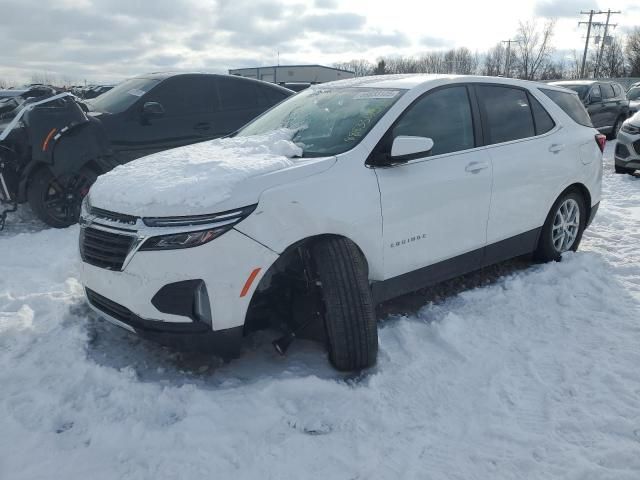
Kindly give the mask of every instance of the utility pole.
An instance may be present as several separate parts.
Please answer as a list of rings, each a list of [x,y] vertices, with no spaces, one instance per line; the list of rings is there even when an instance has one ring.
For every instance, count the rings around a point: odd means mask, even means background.
[[[604,47],[606,42],[609,25],[609,22],[611,14],[620,14],[622,11],[612,11],[609,9],[605,12],[598,12],[601,14],[607,13],[607,17],[605,25],[604,34],[601,40],[600,52],[597,57],[595,70],[594,73],[594,78],[597,78],[599,71],[600,64],[604,51]]]
[[[506,57],[505,62],[505,72],[504,76],[509,78],[510,68],[510,62],[511,43],[519,43],[519,40],[514,40],[510,39],[505,41],[501,41],[501,43],[506,43],[507,45]]]
[[[588,47],[590,36],[593,16],[595,12],[592,8],[589,12],[580,11],[580,15],[589,14],[589,22],[579,22],[579,25],[584,24],[588,25],[587,29],[587,33],[581,66],[580,75],[581,78],[585,78],[585,67]]]

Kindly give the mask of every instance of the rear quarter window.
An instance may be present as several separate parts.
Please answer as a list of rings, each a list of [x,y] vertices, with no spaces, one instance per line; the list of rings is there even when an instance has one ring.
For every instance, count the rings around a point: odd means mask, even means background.
[[[570,117],[577,123],[584,126],[593,127],[591,120],[587,112],[577,94],[547,89],[540,89],[541,92],[549,98],[565,112]]]

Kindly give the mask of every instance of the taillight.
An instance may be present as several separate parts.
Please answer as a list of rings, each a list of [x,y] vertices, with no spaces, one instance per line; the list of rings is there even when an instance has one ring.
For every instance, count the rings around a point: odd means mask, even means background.
[[[595,140],[598,145],[598,146],[602,153],[603,153],[605,148],[606,142],[606,136],[602,134],[596,134],[595,136]]]

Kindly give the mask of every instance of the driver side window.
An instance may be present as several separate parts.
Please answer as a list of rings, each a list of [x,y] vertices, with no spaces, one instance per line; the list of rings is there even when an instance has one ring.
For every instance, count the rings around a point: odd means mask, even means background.
[[[456,86],[441,89],[426,94],[407,109],[391,131],[391,141],[401,135],[427,137],[432,139],[434,143],[431,155],[444,154],[474,148],[475,143],[471,108],[466,86]]]
[[[600,86],[598,85],[594,85],[591,90],[589,97],[591,102],[598,102],[602,100],[601,92],[600,90]]]

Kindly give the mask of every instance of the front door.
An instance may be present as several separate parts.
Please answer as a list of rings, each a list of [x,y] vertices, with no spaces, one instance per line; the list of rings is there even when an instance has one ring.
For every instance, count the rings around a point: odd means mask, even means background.
[[[434,145],[430,155],[390,167],[376,169],[381,195],[383,226],[385,278],[390,278],[485,247],[490,200],[492,171],[490,160],[476,138],[468,86],[459,85],[441,88],[425,94],[408,108],[380,142],[375,153],[388,153],[394,138],[403,135],[426,137],[433,139]],[[480,263],[482,254],[478,250],[471,261]],[[475,264],[461,267],[467,271],[476,268]]]

